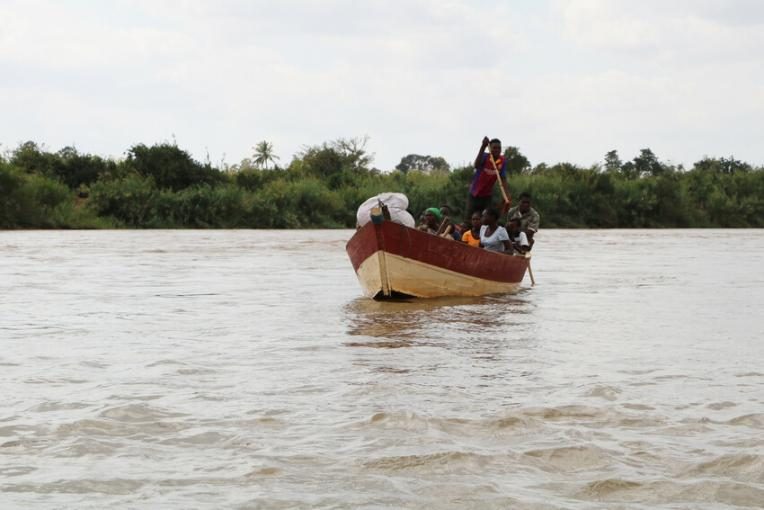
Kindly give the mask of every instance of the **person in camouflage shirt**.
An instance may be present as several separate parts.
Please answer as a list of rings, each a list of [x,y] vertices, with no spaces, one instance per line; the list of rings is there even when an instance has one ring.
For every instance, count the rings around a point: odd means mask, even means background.
[[[533,238],[534,234],[538,231],[540,222],[540,216],[538,212],[531,207],[531,197],[529,193],[523,192],[519,197],[519,204],[508,211],[508,221],[516,218],[520,220],[520,228],[527,236],[530,247],[532,248],[534,242]]]

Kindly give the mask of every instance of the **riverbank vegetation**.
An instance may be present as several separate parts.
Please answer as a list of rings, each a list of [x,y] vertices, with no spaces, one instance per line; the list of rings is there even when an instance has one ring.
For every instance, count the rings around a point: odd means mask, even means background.
[[[272,145],[264,141],[255,145],[253,157],[231,165],[195,161],[188,152],[172,143],[132,146],[119,161],[82,153],[70,146],[53,152],[30,141],[0,156],[0,228],[349,228],[354,226],[356,207],[367,198],[384,191],[401,191],[409,197],[411,213],[417,216],[425,207],[447,205],[461,218],[473,169],[469,166],[452,168],[442,157],[412,154],[405,156],[392,172],[372,168],[372,156],[367,152],[365,138],[338,140],[302,149],[287,165],[280,167]],[[624,162],[616,151],[607,152],[602,163],[585,168],[568,163],[534,164],[515,147],[507,148],[510,189],[515,197],[524,190],[532,194],[534,206],[542,215],[542,228],[764,227],[764,170],[733,158],[704,158],[687,168],[663,162],[649,149]]]

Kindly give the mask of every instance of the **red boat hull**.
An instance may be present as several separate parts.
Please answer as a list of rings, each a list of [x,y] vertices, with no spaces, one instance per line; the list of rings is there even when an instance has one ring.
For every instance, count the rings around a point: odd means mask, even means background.
[[[419,297],[466,296],[516,292],[528,267],[529,259],[523,256],[514,256],[493,252],[429,234],[389,221],[385,221],[380,224],[369,223],[357,231],[347,244],[346,249],[366,296],[377,298],[402,295]]]

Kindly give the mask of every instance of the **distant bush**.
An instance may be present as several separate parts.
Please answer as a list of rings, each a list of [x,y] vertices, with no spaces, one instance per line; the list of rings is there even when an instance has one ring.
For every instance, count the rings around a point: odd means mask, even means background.
[[[155,218],[159,192],[152,177],[144,177],[135,173],[121,178],[99,181],[91,186],[88,207],[99,215],[112,218],[117,224],[132,227],[140,227],[148,225]]]
[[[100,228],[110,226],[109,222],[99,219],[95,214],[80,207],[76,202],[76,198],[71,190],[61,183],[41,175],[28,174],[0,161],[0,228]]]
[[[244,199],[246,192],[240,188],[233,185],[214,187],[207,185],[202,185],[184,189],[176,195],[176,200],[172,218],[172,226],[178,226],[196,228],[228,228],[247,227],[246,220],[248,213]]]
[[[185,151],[174,145],[164,143],[149,147],[142,144],[135,145],[128,151],[127,158],[124,163],[125,168],[133,171],[146,178],[152,178],[157,188],[178,191],[194,185],[206,184],[213,185],[223,182],[224,178],[222,173],[208,164],[204,165],[197,162]]]
[[[99,177],[108,175],[116,171],[116,163],[97,156],[80,154],[74,147],[66,147],[55,153],[46,151],[32,141],[21,144],[12,154],[10,164],[30,174],[41,175],[52,179],[59,180],[70,188],[74,189],[95,182]]]
[[[383,191],[398,191],[408,195],[411,213],[416,217],[427,207],[449,205],[454,218],[463,219],[469,186],[474,170],[469,166],[452,169],[441,157],[412,154],[401,159],[400,169],[386,173],[370,167],[372,156],[365,151],[366,138],[342,139],[303,149],[285,168],[264,169],[265,165],[248,159],[220,171],[208,163],[200,163],[174,144],[136,145],[129,149],[124,160],[116,161],[81,153],[71,146],[52,153],[33,142],[26,142],[0,159],[0,228],[350,228],[355,225],[355,210],[362,201]],[[638,228],[663,227],[764,227],[764,170],[732,158],[703,158],[688,170],[661,162],[650,149],[643,149],[632,160],[623,162],[614,150],[605,155],[604,164],[584,168],[565,162],[548,165],[542,162],[535,166],[514,146],[505,152],[512,163],[508,184],[516,204],[520,192],[529,191],[542,218],[542,227]],[[494,204],[502,201],[498,188],[494,188]]]

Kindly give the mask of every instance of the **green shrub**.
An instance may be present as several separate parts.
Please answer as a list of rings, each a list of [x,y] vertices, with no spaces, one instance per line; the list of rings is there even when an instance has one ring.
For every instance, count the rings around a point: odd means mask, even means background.
[[[145,226],[155,219],[157,205],[159,193],[152,178],[133,174],[118,179],[98,181],[91,186],[88,206],[99,215],[113,218],[115,224],[133,227],[140,227]]]

